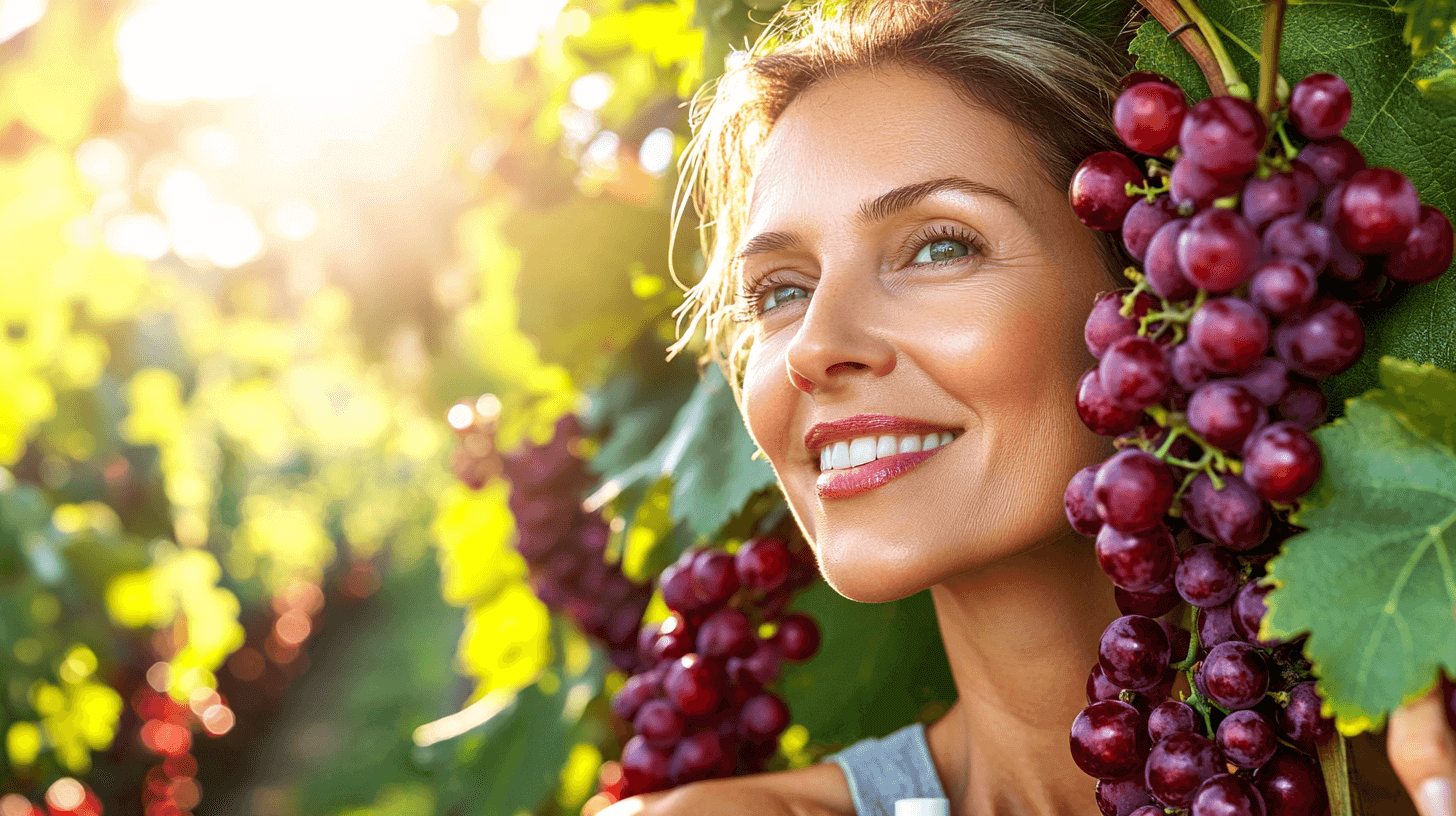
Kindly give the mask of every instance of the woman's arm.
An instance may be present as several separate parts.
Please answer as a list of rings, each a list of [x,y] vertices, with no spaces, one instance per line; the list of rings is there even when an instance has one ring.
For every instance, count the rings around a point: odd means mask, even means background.
[[[598,816],[744,816],[854,816],[853,804],[843,772],[834,764],[820,764],[803,769],[694,783],[661,793],[629,798],[602,811]]]
[[[1395,711],[1391,716],[1387,736],[1387,749],[1391,765],[1423,816],[1456,816],[1456,803],[1453,799],[1453,789],[1456,785],[1456,739],[1445,717],[1442,683],[1438,685],[1431,693]]]

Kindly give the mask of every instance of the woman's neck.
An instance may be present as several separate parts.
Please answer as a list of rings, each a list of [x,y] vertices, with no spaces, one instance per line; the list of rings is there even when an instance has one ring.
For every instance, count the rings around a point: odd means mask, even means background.
[[[1097,659],[1098,640],[1107,623],[1118,616],[1111,585],[1097,563],[1092,543],[1068,531],[1067,536],[1040,548],[936,585],[931,591],[959,698],[952,710],[929,730],[931,750],[955,815],[1003,816],[1098,813],[1091,791],[1095,783],[1074,765],[1068,747],[1070,724],[1085,704],[1085,679]]]

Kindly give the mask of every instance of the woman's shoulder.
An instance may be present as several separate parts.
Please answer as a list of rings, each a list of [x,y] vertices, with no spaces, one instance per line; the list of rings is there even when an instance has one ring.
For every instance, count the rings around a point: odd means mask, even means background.
[[[746,813],[765,816],[856,816],[848,784],[841,769],[832,763],[821,763],[807,768],[700,782],[682,786],[666,792],[630,798],[602,811],[598,816],[739,816]]]

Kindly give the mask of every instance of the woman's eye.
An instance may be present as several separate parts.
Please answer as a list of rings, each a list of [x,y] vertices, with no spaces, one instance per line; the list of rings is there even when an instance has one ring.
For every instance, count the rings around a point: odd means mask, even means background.
[[[785,303],[797,299],[808,299],[810,295],[805,288],[795,285],[778,285],[769,290],[762,303],[762,311],[765,312]]]
[[[914,258],[914,263],[930,263],[947,261],[966,256],[970,254],[970,250],[966,243],[951,239],[939,239],[931,242],[922,247]]]

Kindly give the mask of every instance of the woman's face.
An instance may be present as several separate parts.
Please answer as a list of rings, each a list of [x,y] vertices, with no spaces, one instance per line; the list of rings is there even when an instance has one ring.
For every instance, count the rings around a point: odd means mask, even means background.
[[[868,602],[895,599],[1054,539],[1068,531],[1060,498],[1072,474],[1106,454],[1106,444],[1082,425],[1073,406],[1076,380],[1092,361],[1082,341],[1081,326],[1098,291],[1110,287],[1092,238],[1008,120],[968,102],[938,77],[894,67],[845,73],[802,94],[780,117],[758,158],[739,279],[757,323],[743,389],[748,429],[776,471],[793,511],[814,543],[827,580],[846,597]],[[930,451],[926,438],[937,441],[954,440]]]

